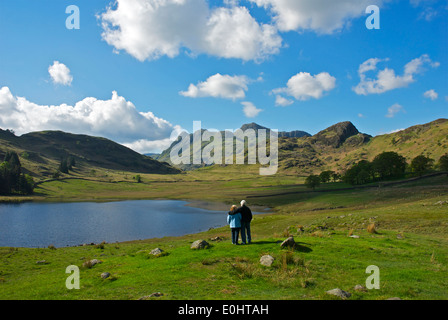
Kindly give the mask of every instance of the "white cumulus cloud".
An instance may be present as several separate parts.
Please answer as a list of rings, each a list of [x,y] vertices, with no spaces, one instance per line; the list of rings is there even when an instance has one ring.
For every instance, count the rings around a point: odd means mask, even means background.
[[[293,104],[294,102],[293,100],[285,98],[284,97],[280,95],[276,95],[275,105],[278,106],[285,107]]]
[[[0,127],[13,129],[18,135],[34,131],[51,130],[60,130],[77,134],[84,134],[105,137],[125,145],[132,146],[139,152],[150,152],[161,146],[168,146],[172,131],[180,129],[165,120],[157,117],[151,112],[139,112],[133,103],[120,96],[114,91],[110,100],[102,100],[92,97],[88,97],[78,102],[73,106],[65,104],[57,105],[40,105],[27,100],[26,98],[14,96],[8,87],[1,87],[0,92]]]
[[[405,113],[404,107],[397,103],[388,108],[388,113],[386,115],[387,118],[391,118],[395,117],[395,115],[401,112]]]
[[[323,72],[313,76],[309,73],[304,72],[300,72],[288,80],[287,86],[283,88],[275,89],[271,92],[278,95],[281,94],[285,94],[289,96],[293,97],[297,100],[301,101],[305,101],[311,99],[311,98],[318,99],[322,98],[325,92],[328,92],[334,89],[336,85],[336,78],[332,76],[327,72]],[[277,97],[276,100],[278,102],[282,102],[287,103],[282,99]]]
[[[241,99],[245,98],[248,87],[250,80],[247,76],[239,76],[221,75],[219,73],[209,77],[206,81],[197,83],[197,85],[191,84],[190,85],[187,91],[182,91],[178,93],[186,97],[194,98],[207,97],[222,98],[235,100],[236,99]]]
[[[236,1],[227,2],[231,7],[216,7],[210,8],[207,0],[117,0],[115,4],[107,8],[105,12],[98,16],[103,28],[102,38],[117,51],[123,50],[141,61],[158,59],[163,56],[176,57],[184,50],[193,54],[206,54],[223,58],[235,58],[247,61],[252,60],[261,61],[274,54],[278,53],[282,43],[282,39],[278,34],[276,28],[270,25],[258,23],[251,15],[246,7],[238,6]]]
[[[310,30],[324,34],[330,34],[340,30],[350,24],[351,20],[365,16],[365,10],[370,5],[376,5],[381,6],[386,0],[290,0],[248,0],[262,7],[263,7],[271,12],[276,26],[282,31],[299,31]]]
[[[373,58],[368,60],[361,64],[358,71],[360,78],[360,83],[352,89],[359,95],[380,94],[392,90],[406,87],[415,81],[415,76],[424,72],[425,70],[425,66],[429,66],[436,69],[440,64],[440,63],[432,61],[426,53],[418,58],[414,59],[405,65],[403,75],[397,75],[393,69],[386,68],[377,72],[376,78],[367,77],[366,73],[377,70],[377,64],[381,62],[388,61],[388,59],[383,59]]]
[[[243,111],[247,118],[254,118],[258,116],[258,115],[262,110],[263,109],[258,109],[253,103],[249,102],[242,102],[243,107]]]
[[[61,63],[58,61],[54,61],[52,65],[48,67],[48,71],[53,82],[53,83],[68,86],[70,86],[73,80],[73,78],[71,74],[70,75],[70,70],[65,64]]]
[[[429,99],[433,100],[433,101],[438,99],[438,94],[434,89],[430,89],[432,90],[429,90],[424,93],[424,97]]]

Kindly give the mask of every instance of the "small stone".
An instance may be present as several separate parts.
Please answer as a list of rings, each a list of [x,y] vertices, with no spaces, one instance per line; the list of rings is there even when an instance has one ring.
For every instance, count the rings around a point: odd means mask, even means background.
[[[325,292],[328,294],[336,296],[342,299],[346,299],[350,297],[351,295],[351,293],[344,291],[338,288],[335,289],[333,289]]]
[[[210,245],[204,240],[198,240],[192,243],[194,244],[191,245],[191,249],[204,249],[209,248]]]
[[[157,248],[153,249],[150,253],[152,255],[156,256],[162,254],[164,251],[163,250],[159,248]]]
[[[150,298],[163,296],[163,293],[157,292],[156,293],[152,293],[151,295],[144,296],[138,299],[139,300],[148,300]]]
[[[110,277],[110,273],[109,272],[105,272],[101,274],[101,278],[106,279],[109,277]]]
[[[42,261],[37,261],[36,264],[47,264],[47,261],[45,260],[40,260]]]
[[[261,264],[268,267],[272,266],[273,263],[275,259],[270,255],[265,255],[260,258],[260,264]]]
[[[361,238],[357,235],[352,235],[349,237],[353,238],[357,238],[355,239]]]
[[[398,297],[392,297],[385,300],[403,300]]]
[[[358,284],[358,286],[357,284],[354,288],[355,291],[362,291],[364,292],[368,290],[363,286]]]
[[[155,292],[157,293],[153,293],[148,296],[150,297],[159,297],[163,296],[163,293],[159,292]]]

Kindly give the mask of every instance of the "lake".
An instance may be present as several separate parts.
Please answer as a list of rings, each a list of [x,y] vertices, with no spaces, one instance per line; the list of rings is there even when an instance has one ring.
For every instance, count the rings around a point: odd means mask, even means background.
[[[28,202],[17,204],[0,204],[0,247],[45,247],[52,245],[58,247],[80,245],[86,243],[98,243],[105,241],[109,243],[172,236],[178,236],[206,231],[212,228],[226,226],[226,211],[211,210],[188,206],[186,201],[168,200],[134,200],[132,201],[100,202],[53,203]]]

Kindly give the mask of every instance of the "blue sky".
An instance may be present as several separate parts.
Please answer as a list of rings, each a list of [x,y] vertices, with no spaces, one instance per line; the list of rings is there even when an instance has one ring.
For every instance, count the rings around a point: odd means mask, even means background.
[[[448,117],[448,1],[444,0],[300,0],[248,0],[244,1],[168,0],[72,1],[50,0],[1,0],[0,8],[0,127],[14,129],[18,134],[38,130],[61,130],[107,137],[141,152],[157,152],[169,145],[169,138],[173,130],[192,130],[193,121],[202,121],[204,128],[235,129],[249,121],[282,131],[303,130],[313,134],[340,121],[352,121],[361,132],[376,135]],[[365,8],[371,4],[379,5],[381,21],[379,30],[367,30]],[[75,4],[80,10],[80,29],[66,29],[67,6]]]

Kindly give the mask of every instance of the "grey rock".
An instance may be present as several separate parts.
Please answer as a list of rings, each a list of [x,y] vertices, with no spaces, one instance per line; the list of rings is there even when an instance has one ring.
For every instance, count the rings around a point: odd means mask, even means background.
[[[351,235],[350,238],[357,238],[355,239],[361,238],[357,235]]]
[[[358,284],[359,285],[356,285],[353,289],[356,291],[362,291],[364,292],[368,290],[363,286]]]
[[[281,245],[282,248],[287,247],[293,248],[295,245],[295,241],[293,237],[292,236],[282,242]]]
[[[39,260],[41,261],[37,261],[36,264],[45,264],[49,263],[45,260]]]
[[[156,297],[160,297],[164,295],[164,294],[160,292],[156,292],[146,296],[144,296],[138,299],[139,300],[148,300],[150,298]]]
[[[209,248],[210,245],[204,240],[197,240],[196,242],[195,240],[191,246],[191,249],[204,249]]]
[[[97,259],[93,259],[91,260],[90,260],[86,262],[84,262],[83,266],[92,267],[97,264],[101,263],[103,262]]]
[[[327,293],[327,294],[336,296],[342,299],[346,299],[350,297],[351,297],[351,293],[344,291],[338,288],[334,289],[331,290],[325,292]]]
[[[261,264],[268,267],[272,266],[273,263],[275,259],[270,255],[265,255],[260,258],[260,264]]]
[[[398,297],[393,297],[391,298],[385,299],[388,300],[403,300]]]
[[[157,293],[153,293],[148,296],[150,297],[158,297],[163,296],[163,293],[159,292],[155,292]]]
[[[156,256],[162,254],[164,251],[163,250],[159,248],[157,248],[153,249],[150,253],[151,255],[155,255]]]
[[[106,279],[109,277],[110,277],[110,273],[109,272],[105,272],[101,274],[101,278]]]

